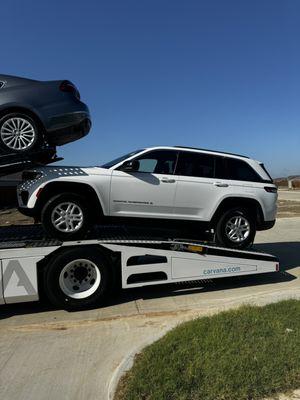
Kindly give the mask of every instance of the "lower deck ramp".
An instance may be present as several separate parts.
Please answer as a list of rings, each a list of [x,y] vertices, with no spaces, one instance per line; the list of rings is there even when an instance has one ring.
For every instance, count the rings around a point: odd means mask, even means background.
[[[84,239],[91,240],[91,239],[104,240],[171,240],[180,238],[190,240],[196,240],[195,236],[188,237],[179,230],[173,229],[165,229],[157,228],[120,225],[102,225],[100,226],[95,226]],[[47,237],[40,223],[32,225],[20,225],[0,227],[0,249],[6,248],[52,246],[60,245],[62,241]],[[209,234],[203,233],[201,238],[197,238],[197,242],[201,241],[210,242],[212,239]]]

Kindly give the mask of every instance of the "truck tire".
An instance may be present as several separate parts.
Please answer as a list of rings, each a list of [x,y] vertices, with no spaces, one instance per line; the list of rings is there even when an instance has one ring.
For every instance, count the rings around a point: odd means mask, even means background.
[[[231,248],[242,249],[249,247],[253,243],[256,233],[256,225],[255,220],[250,211],[245,208],[238,208],[238,207],[226,211],[220,218],[217,223],[215,229],[215,235],[216,243],[222,246]]]
[[[51,198],[44,206],[41,213],[41,221],[44,229],[50,237],[58,238],[64,241],[83,238],[91,226],[91,218],[90,211],[85,200],[82,196],[72,193],[62,193]]]
[[[43,286],[47,297],[54,306],[68,310],[80,310],[86,308],[100,305],[109,289],[113,278],[111,268],[109,268],[109,259],[100,251],[93,248],[78,248],[69,248],[53,257],[45,267]]]

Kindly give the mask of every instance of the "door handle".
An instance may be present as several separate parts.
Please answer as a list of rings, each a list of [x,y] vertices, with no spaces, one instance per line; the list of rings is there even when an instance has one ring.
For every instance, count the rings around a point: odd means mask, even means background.
[[[215,182],[214,185],[218,187],[228,187],[229,185],[225,183],[217,182]]]
[[[163,177],[162,179],[161,177],[161,181],[164,183],[175,183],[175,179]]]

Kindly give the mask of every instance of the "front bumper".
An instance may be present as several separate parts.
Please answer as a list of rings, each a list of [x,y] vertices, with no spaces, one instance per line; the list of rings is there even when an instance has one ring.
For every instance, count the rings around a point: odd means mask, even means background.
[[[18,211],[24,215],[29,217],[36,218],[37,216],[36,210],[34,209],[19,206],[18,209]]]
[[[257,230],[261,231],[263,230],[267,230],[272,229],[275,224],[276,220],[272,220],[270,221],[265,221],[261,222],[257,228]]]

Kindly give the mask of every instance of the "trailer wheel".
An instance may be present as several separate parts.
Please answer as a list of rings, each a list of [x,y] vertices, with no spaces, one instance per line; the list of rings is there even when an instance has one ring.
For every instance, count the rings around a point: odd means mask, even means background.
[[[45,268],[44,281],[44,287],[47,296],[52,303],[60,308],[71,310],[78,310],[92,306],[99,305],[106,295],[111,283],[112,277],[109,273],[109,261],[106,256],[99,251],[92,248],[69,248],[53,258]]]

